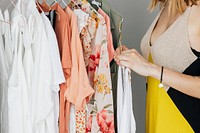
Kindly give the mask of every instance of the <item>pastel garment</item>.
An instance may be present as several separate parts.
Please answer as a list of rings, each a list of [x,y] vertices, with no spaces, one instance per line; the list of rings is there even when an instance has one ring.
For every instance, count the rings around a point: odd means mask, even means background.
[[[92,50],[91,45],[92,39],[94,38],[96,30],[96,21],[90,17],[88,16],[90,15],[84,12],[80,9],[75,9],[74,12],[77,16],[78,18],[78,22],[80,37],[83,49],[83,54],[86,68],[88,66],[89,58],[91,54]]]
[[[74,104],[75,108],[75,110],[85,110],[86,105],[90,100],[94,92],[94,91],[89,82],[89,81],[86,70],[83,55],[83,51],[79,35],[78,28],[78,19],[77,17],[69,7],[65,9],[66,13],[71,17],[69,17],[71,30],[71,45],[72,61],[71,76],[67,81],[67,88],[65,92],[65,97],[67,101],[66,106],[67,108],[65,113],[67,114],[69,119],[70,115],[70,103]],[[66,124],[68,125],[69,120]]]
[[[111,62],[114,56],[114,52],[115,52],[114,48],[112,35],[111,31],[110,20],[109,16],[100,8],[98,9],[98,13],[102,15],[104,18],[106,22],[107,30],[107,34],[108,46],[109,60]]]
[[[96,30],[96,21],[92,18],[88,16],[90,15],[84,12],[80,9],[75,9],[74,12],[77,15],[78,19],[79,33],[80,31],[80,37],[83,49],[83,54],[86,68],[88,65],[89,60],[92,50],[91,46],[92,40],[95,36]],[[86,110],[77,110],[73,113],[75,113],[76,119],[76,132],[81,133],[85,133],[86,131]]]
[[[135,133],[136,131],[136,125],[134,116],[133,111],[132,100],[132,96],[131,79],[131,73],[130,69],[123,67],[119,66],[118,71],[118,85],[117,94],[118,92],[117,99],[117,124],[118,132],[121,133]]]
[[[86,131],[89,133],[108,132],[113,133],[115,132],[114,125],[114,115],[113,106],[112,91],[112,87],[110,71],[108,48],[107,33],[106,24],[105,20],[100,14],[96,14],[98,19],[99,19],[98,24],[96,35],[92,42],[92,53],[90,57],[89,67],[94,66],[93,69],[88,71],[90,77],[90,81],[94,87],[95,92],[94,97],[94,99],[88,104],[87,127]],[[86,2],[83,6],[83,10],[85,10],[89,13],[91,14],[95,14],[91,6]],[[94,78],[90,75],[93,75],[94,73]]]
[[[176,89],[165,84],[163,88],[158,87],[160,81],[151,77],[147,77],[147,84],[148,82],[147,91],[146,119],[146,133],[167,133],[172,132],[176,133],[179,132],[183,132],[192,133],[200,131],[200,114],[200,99],[192,97],[176,90]],[[143,38],[141,44],[141,49],[144,57],[152,63],[167,68],[186,75],[195,76],[200,76],[200,71],[199,67],[200,63],[199,56],[200,58],[200,52],[197,51],[191,48],[188,34],[188,22],[191,11],[193,7],[188,7],[180,17],[159,37],[154,44],[150,44],[150,37],[162,12],[165,7],[164,7],[157,16],[147,32]]]
[[[60,108],[59,115],[59,131],[60,133],[64,133],[68,132],[68,126],[66,121],[69,121],[69,115],[66,115],[66,105],[65,107],[66,101],[64,97],[64,94],[67,88],[67,81],[68,79],[71,75],[72,60],[71,55],[71,49],[70,51],[71,43],[71,30],[69,24],[70,23],[69,20],[68,16],[62,8],[58,3],[56,3],[50,8],[53,10],[59,14],[60,15],[56,15],[55,26],[55,31],[58,42],[60,57],[63,70],[65,78],[65,83],[61,84],[60,87],[60,92],[59,94],[60,98],[59,102],[60,102],[59,110]],[[44,8],[45,10],[45,6],[41,5],[43,9]],[[69,109],[67,112],[69,113]],[[49,9],[48,10],[49,12]]]

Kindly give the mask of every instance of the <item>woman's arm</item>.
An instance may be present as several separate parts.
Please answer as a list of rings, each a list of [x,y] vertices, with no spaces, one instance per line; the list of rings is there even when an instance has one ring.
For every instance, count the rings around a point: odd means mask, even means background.
[[[118,64],[129,68],[139,74],[143,76],[150,76],[160,80],[161,72],[161,66],[156,65],[149,62],[145,59],[134,49],[129,50],[124,46],[122,47],[123,51],[122,52],[118,52],[120,51],[119,49],[121,48],[118,48],[116,53],[115,60],[117,63]],[[172,87],[183,93],[184,93],[193,97],[199,98],[200,100],[200,78],[198,77],[191,76],[180,73],[177,72],[166,68],[164,68],[163,75],[163,83]]]
[[[163,83],[168,85],[183,93],[200,99],[200,78],[198,77],[186,75],[172,70],[168,69],[165,68],[163,72]],[[155,65],[151,67],[150,71],[149,76],[153,77],[157,79],[160,79],[161,71],[161,67]]]

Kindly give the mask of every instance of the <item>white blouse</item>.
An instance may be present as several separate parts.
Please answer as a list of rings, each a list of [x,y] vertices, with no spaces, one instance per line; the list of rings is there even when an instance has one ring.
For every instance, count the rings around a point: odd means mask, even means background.
[[[131,79],[131,73],[130,69],[119,66],[118,73],[118,78],[117,95],[117,124],[118,132],[121,133],[135,133],[136,131],[136,127],[135,120],[133,112],[132,104],[132,96]]]

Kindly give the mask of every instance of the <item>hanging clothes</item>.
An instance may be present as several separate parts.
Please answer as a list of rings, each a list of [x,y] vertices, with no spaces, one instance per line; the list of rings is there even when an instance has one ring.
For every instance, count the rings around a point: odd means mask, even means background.
[[[77,128],[76,126],[77,124],[76,120],[76,116],[75,112],[76,114],[75,108],[73,104],[71,104],[70,111],[70,121],[68,127],[69,125],[69,133],[76,133]],[[84,120],[83,119],[83,121],[84,121]],[[83,123],[84,125],[84,122]]]
[[[122,29],[121,24],[122,26],[122,16],[113,9],[107,0],[96,0],[96,1],[101,3],[100,7],[110,18],[110,26],[112,34],[113,42],[114,49],[118,48],[120,44],[120,36]],[[112,61],[110,64],[111,70],[112,85],[113,91],[113,96],[115,117],[115,129],[117,132],[117,124],[116,126],[117,120],[117,88],[117,82],[118,76],[117,71],[118,73],[118,67],[116,63],[117,62]],[[93,5],[92,2],[94,0],[88,0],[91,4],[92,5]]]
[[[113,107],[112,90],[112,86],[110,74],[109,57],[108,50],[107,29],[105,20],[101,15],[94,11],[88,2],[85,1],[85,3],[83,3],[83,10],[90,14],[91,16],[96,15],[96,19],[98,23],[97,29],[95,37],[92,42],[92,53],[90,57],[90,61],[88,67],[89,67],[88,72],[89,72],[90,80],[95,89],[94,100],[93,100],[88,104],[87,127],[87,132],[95,133],[100,132],[108,132],[113,133],[115,132],[114,127],[114,114]]]
[[[46,15],[50,21],[53,28],[54,29],[55,29],[56,17],[56,11],[54,10],[49,11],[49,14]]]
[[[5,46],[5,52],[8,64],[9,69],[12,63],[13,55],[13,48],[14,50],[12,43],[11,33],[10,24],[8,23],[4,23],[4,30],[5,28],[4,38],[5,42],[4,40]],[[4,17],[5,21],[10,22],[10,18],[8,10],[5,10],[3,14],[4,14]]]
[[[27,16],[29,29],[29,33],[25,35],[31,35],[24,38],[26,39],[32,37],[34,37],[33,38],[29,40],[31,44],[30,46],[28,45],[24,48],[32,46],[31,47],[33,62],[31,83],[30,94],[30,108],[31,124],[32,132],[35,133],[44,133],[48,132],[48,127],[52,125],[49,124],[50,115],[52,111],[53,112],[54,103],[52,99],[52,95],[53,91],[52,88],[53,82],[52,84],[54,74],[52,68],[52,61],[50,51],[51,53],[49,41],[46,32],[43,20],[41,15],[38,11],[34,0],[32,0],[27,3],[27,10],[29,11],[28,15],[26,11],[25,13]]]
[[[118,132],[121,133],[135,133],[136,131],[136,127],[135,120],[133,112],[132,104],[132,96],[131,79],[131,73],[130,69],[119,66],[118,71],[118,77],[117,100],[117,124]]]
[[[25,27],[25,25],[27,29],[26,23],[26,19],[22,14],[17,8],[20,7],[21,1],[19,0],[16,4],[16,6],[13,11],[12,14],[11,19],[13,23],[11,26],[12,36],[14,49],[13,62],[11,68],[11,72],[8,83],[8,133],[14,133],[12,132],[21,133],[28,133],[31,131],[30,126],[30,116],[29,118],[27,107],[29,107],[28,101],[28,93],[29,95],[26,79],[25,73],[23,65],[23,37]]]
[[[7,133],[8,124],[7,109],[8,111],[7,98],[7,94],[8,84],[9,64],[7,58],[8,60],[7,50],[6,50],[8,47],[5,45],[9,45],[6,41],[6,44],[4,45],[3,37],[1,36],[5,35],[8,29],[7,29],[7,25],[10,25],[8,24],[0,23],[0,71],[1,69],[0,74],[0,132],[4,132]],[[0,11],[0,19],[3,20],[5,19],[1,10]],[[7,38],[6,39],[7,41]]]
[[[78,19],[77,17],[69,7],[65,9],[66,13],[70,16],[70,26],[72,31],[71,42],[72,62],[73,66],[71,72],[73,73],[67,82],[68,86],[68,87],[65,93],[66,100],[71,103],[74,104],[76,111],[85,110],[86,105],[90,100],[94,92],[94,91],[89,82],[89,81],[86,70],[83,55],[83,51],[82,47],[78,30]],[[70,113],[70,107],[67,108],[68,112],[65,113],[71,114]]]
[[[91,45],[91,40],[94,38],[95,34],[95,30],[89,30],[92,29],[96,29],[92,27],[95,26],[96,26],[96,21],[89,17],[89,14],[88,14],[84,12],[80,9],[75,9],[74,12],[77,16],[78,18],[78,22],[80,37],[83,49],[83,54],[86,68],[88,66],[89,58],[91,54],[92,50]],[[95,23],[92,23],[93,22]]]
[[[11,24],[12,32],[13,46],[15,47],[13,61],[11,69],[11,75],[9,79],[8,98],[8,111],[9,123],[8,132],[13,133],[13,132],[22,133],[44,133],[49,132],[55,133],[58,126],[56,122],[56,116],[58,120],[58,115],[56,110],[55,103],[59,100],[57,95],[59,87],[57,86],[65,80],[63,75],[59,58],[57,42],[55,36],[56,35],[46,34],[50,30],[46,31],[45,26],[52,28],[49,24],[45,22],[44,14],[40,14],[37,9],[34,0],[28,1],[23,1],[19,0],[16,5],[13,11],[12,16],[12,26]],[[58,100],[55,102],[54,100],[55,97]],[[56,62],[56,66],[52,65]]]
[[[45,15],[43,11],[41,14],[43,21],[45,25],[46,34],[48,38],[48,42],[50,51],[51,63],[53,77],[52,80],[52,85],[51,90],[52,88],[52,93],[51,98],[52,96],[52,101],[54,102],[54,106],[52,111],[49,115],[48,119],[46,120],[47,126],[48,124],[47,131],[45,132],[52,133],[57,133],[59,132],[58,128],[59,114],[59,92],[60,88],[59,85],[65,82],[65,78],[63,72],[61,64],[59,52],[57,39],[54,31],[49,20],[48,19]]]
[[[108,15],[100,8],[98,9],[98,13],[104,17],[106,22],[107,30],[107,35],[108,47],[109,61],[111,62],[113,59],[115,50],[114,49],[113,40],[111,30],[110,19]]]
[[[69,115],[66,114],[66,112],[69,113],[69,110],[66,111],[66,107],[67,109],[69,105],[67,107],[65,106],[66,102],[65,97],[64,99],[64,94],[67,88],[67,81],[70,76],[71,76],[71,72],[72,62],[70,46],[71,44],[71,29],[70,29],[68,16],[62,8],[58,3],[55,3],[51,8],[51,10],[57,12],[55,23],[55,31],[58,42],[60,57],[64,74],[65,78],[65,83],[61,84],[60,87],[60,91],[59,96],[60,94],[60,101],[59,99],[60,104],[59,121],[59,131],[60,133],[64,133],[68,132],[68,125],[65,123],[68,123],[69,119]],[[42,8],[45,8],[45,6],[41,5]]]
[[[88,14],[84,12],[80,9],[75,9],[74,12],[78,18],[78,22],[79,30],[80,37],[83,49],[83,53],[85,64],[86,68],[87,67],[89,62],[89,58],[91,54],[92,50],[91,46],[92,40],[95,36],[96,30],[96,21],[92,18]],[[86,110],[76,110],[74,115],[76,116],[76,132],[83,133],[87,132],[86,131],[86,120],[87,114]]]
[[[1,20],[4,20],[8,22],[9,23],[1,23],[1,29],[3,34],[2,34],[4,38],[3,37],[4,42],[4,51],[6,52],[1,51],[3,55],[4,54],[5,54],[3,57],[1,54],[2,59],[1,60],[2,62],[0,64],[2,65],[1,69],[2,71],[3,77],[0,78],[1,82],[0,80],[2,86],[0,88],[3,90],[0,90],[2,93],[0,94],[4,95],[0,97],[3,98],[0,100],[2,104],[1,108],[2,116],[1,120],[2,120],[0,131],[3,133],[7,133],[8,131],[8,96],[8,79],[10,72],[9,68],[10,69],[12,62],[13,53],[12,40],[11,36],[10,21],[8,10],[6,10],[3,12],[3,16],[1,15]],[[7,66],[7,70],[6,72],[5,66]],[[4,56],[5,56],[5,60],[3,60]],[[3,51],[3,48],[1,48],[2,49]]]
[[[7,9],[4,13],[0,12],[0,19],[11,23],[0,23],[0,45],[1,49],[0,66],[1,70],[0,75],[0,132],[5,133],[69,133],[82,133],[89,132],[93,133],[102,132],[107,132],[114,133],[114,116],[112,92],[112,85],[109,64],[113,57],[114,50],[112,40],[112,35],[110,29],[110,18],[106,15],[104,11],[100,9],[96,11],[91,7],[87,1],[83,1],[83,8],[67,6],[64,10],[57,2],[49,8],[47,5],[38,3],[36,4],[34,0],[18,0],[12,12],[11,19],[9,21],[9,13]]]

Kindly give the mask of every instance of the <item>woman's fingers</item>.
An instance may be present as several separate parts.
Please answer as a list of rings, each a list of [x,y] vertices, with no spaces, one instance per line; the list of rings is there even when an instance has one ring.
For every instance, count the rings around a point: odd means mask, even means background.
[[[127,55],[122,54],[124,55],[119,55],[117,58],[121,61],[122,60],[127,61],[131,61],[131,55],[127,54]]]
[[[130,68],[131,65],[129,61],[121,60],[119,61],[119,65],[129,68]]]
[[[119,46],[116,50],[115,54],[119,55],[123,52],[122,51],[130,50],[124,45],[120,45],[122,46]]]
[[[117,48],[114,54],[114,59],[118,64],[118,60],[120,59],[116,58],[122,53],[122,51],[130,50],[124,45],[121,45],[121,46]]]
[[[121,55],[122,54],[135,53],[137,53],[137,50],[133,49],[128,49],[130,50],[122,51]]]
[[[124,51],[128,50],[130,49],[125,46],[125,45],[121,45],[121,50]]]

